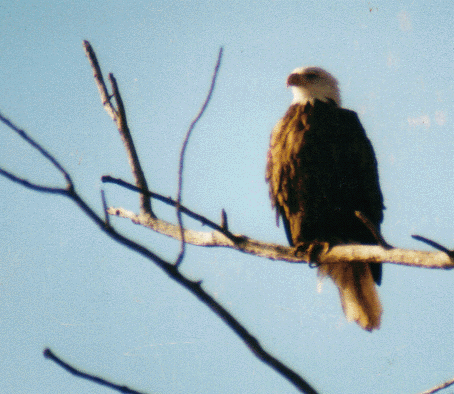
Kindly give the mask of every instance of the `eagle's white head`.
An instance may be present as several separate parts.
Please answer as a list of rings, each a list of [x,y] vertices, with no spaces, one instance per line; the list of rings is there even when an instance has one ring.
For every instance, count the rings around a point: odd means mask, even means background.
[[[319,67],[301,67],[295,69],[289,76],[287,80],[287,86],[291,86],[294,97],[292,103],[293,104],[305,104],[310,101],[313,105],[314,99],[316,99],[326,102],[332,99],[340,108],[341,104],[340,93],[337,80],[331,74]]]

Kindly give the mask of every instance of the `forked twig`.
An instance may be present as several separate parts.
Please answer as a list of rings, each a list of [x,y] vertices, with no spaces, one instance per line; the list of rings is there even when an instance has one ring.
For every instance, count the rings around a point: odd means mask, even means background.
[[[117,107],[117,109],[112,105],[110,96],[104,81],[101,69],[95,53],[91,45],[88,41],[84,41],[83,46],[87,57],[91,65],[96,83],[101,97],[101,100],[105,109],[114,121],[120,134],[122,140],[127,154],[129,164],[137,186],[143,190],[148,190],[147,182],[139,160],[138,155],[133,142],[127,121],[125,109],[123,103],[116,80],[112,73],[109,74],[109,78]],[[151,200],[143,195],[140,195],[140,203],[141,211],[155,217],[151,207]]]

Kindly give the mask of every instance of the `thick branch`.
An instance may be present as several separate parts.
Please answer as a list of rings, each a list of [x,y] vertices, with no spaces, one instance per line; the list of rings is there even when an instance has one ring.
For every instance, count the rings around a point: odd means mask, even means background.
[[[389,263],[427,268],[454,269],[454,263],[445,252],[431,252],[400,249],[386,249],[380,246],[353,244],[347,245],[335,246],[326,253],[322,253],[319,257],[319,263],[336,263],[358,261],[363,261],[369,263]],[[219,231],[207,232],[202,232],[191,230],[185,230],[185,241],[193,245],[209,247],[225,247],[235,249],[245,253],[274,260],[279,260],[294,263],[302,263],[307,262],[309,256],[295,256],[293,248],[275,244],[258,241],[238,234],[234,235],[236,242]],[[149,228],[161,234],[168,236],[177,240],[181,240],[179,226],[160,219],[149,218],[145,215],[137,215],[125,209],[112,207],[107,210],[109,214],[129,219],[135,223]]]
[[[112,88],[114,97],[117,105],[117,109],[115,109],[110,100],[110,96],[104,81],[101,69],[95,53],[93,49],[88,41],[84,41],[83,45],[87,57],[91,65],[96,83],[98,88],[103,106],[116,124],[125,148],[127,154],[128,160],[136,185],[143,190],[148,190],[148,186],[133,142],[126,118],[126,114],[121,96],[119,91],[118,86],[113,74],[109,74],[109,78]],[[141,212],[149,214],[154,217],[151,206],[151,200],[141,193],[140,200]]]

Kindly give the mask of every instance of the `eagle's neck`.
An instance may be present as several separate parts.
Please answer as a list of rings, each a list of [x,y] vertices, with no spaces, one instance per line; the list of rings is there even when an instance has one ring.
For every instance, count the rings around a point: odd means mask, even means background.
[[[303,107],[306,111],[310,110],[310,108],[314,108],[317,104],[317,103],[321,104],[335,107],[340,108],[334,100],[330,98],[325,100],[320,100],[316,98],[311,100],[307,100],[303,103],[297,102],[292,102],[290,107],[299,106]]]
[[[333,103],[339,107],[340,107],[340,96],[338,92],[334,92],[329,89],[322,89],[313,91],[309,91],[300,87],[292,87],[293,97],[292,104],[299,104],[304,106],[309,103],[309,104],[314,105],[315,101],[318,100],[327,103]]]

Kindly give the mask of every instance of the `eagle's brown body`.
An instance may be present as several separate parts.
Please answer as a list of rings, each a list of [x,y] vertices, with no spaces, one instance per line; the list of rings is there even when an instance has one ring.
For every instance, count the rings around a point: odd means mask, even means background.
[[[379,229],[383,216],[383,199],[378,180],[377,164],[373,149],[355,112],[340,108],[331,99],[326,102],[316,100],[303,104],[292,104],[285,115],[273,129],[267,163],[266,179],[269,184],[271,201],[278,214],[282,217],[289,242],[292,246],[307,245],[316,242],[326,242],[331,245],[349,243],[376,244],[374,237],[367,228],[355,215],[355,211],[360,211]],[[321,264],[318,271],[322,275],[329,275],[338,286],[344,311],[349,320],[354,320],[368,331],[380,326],[381,307],[374,283],[381,284],[381,265],[358,263]]]

